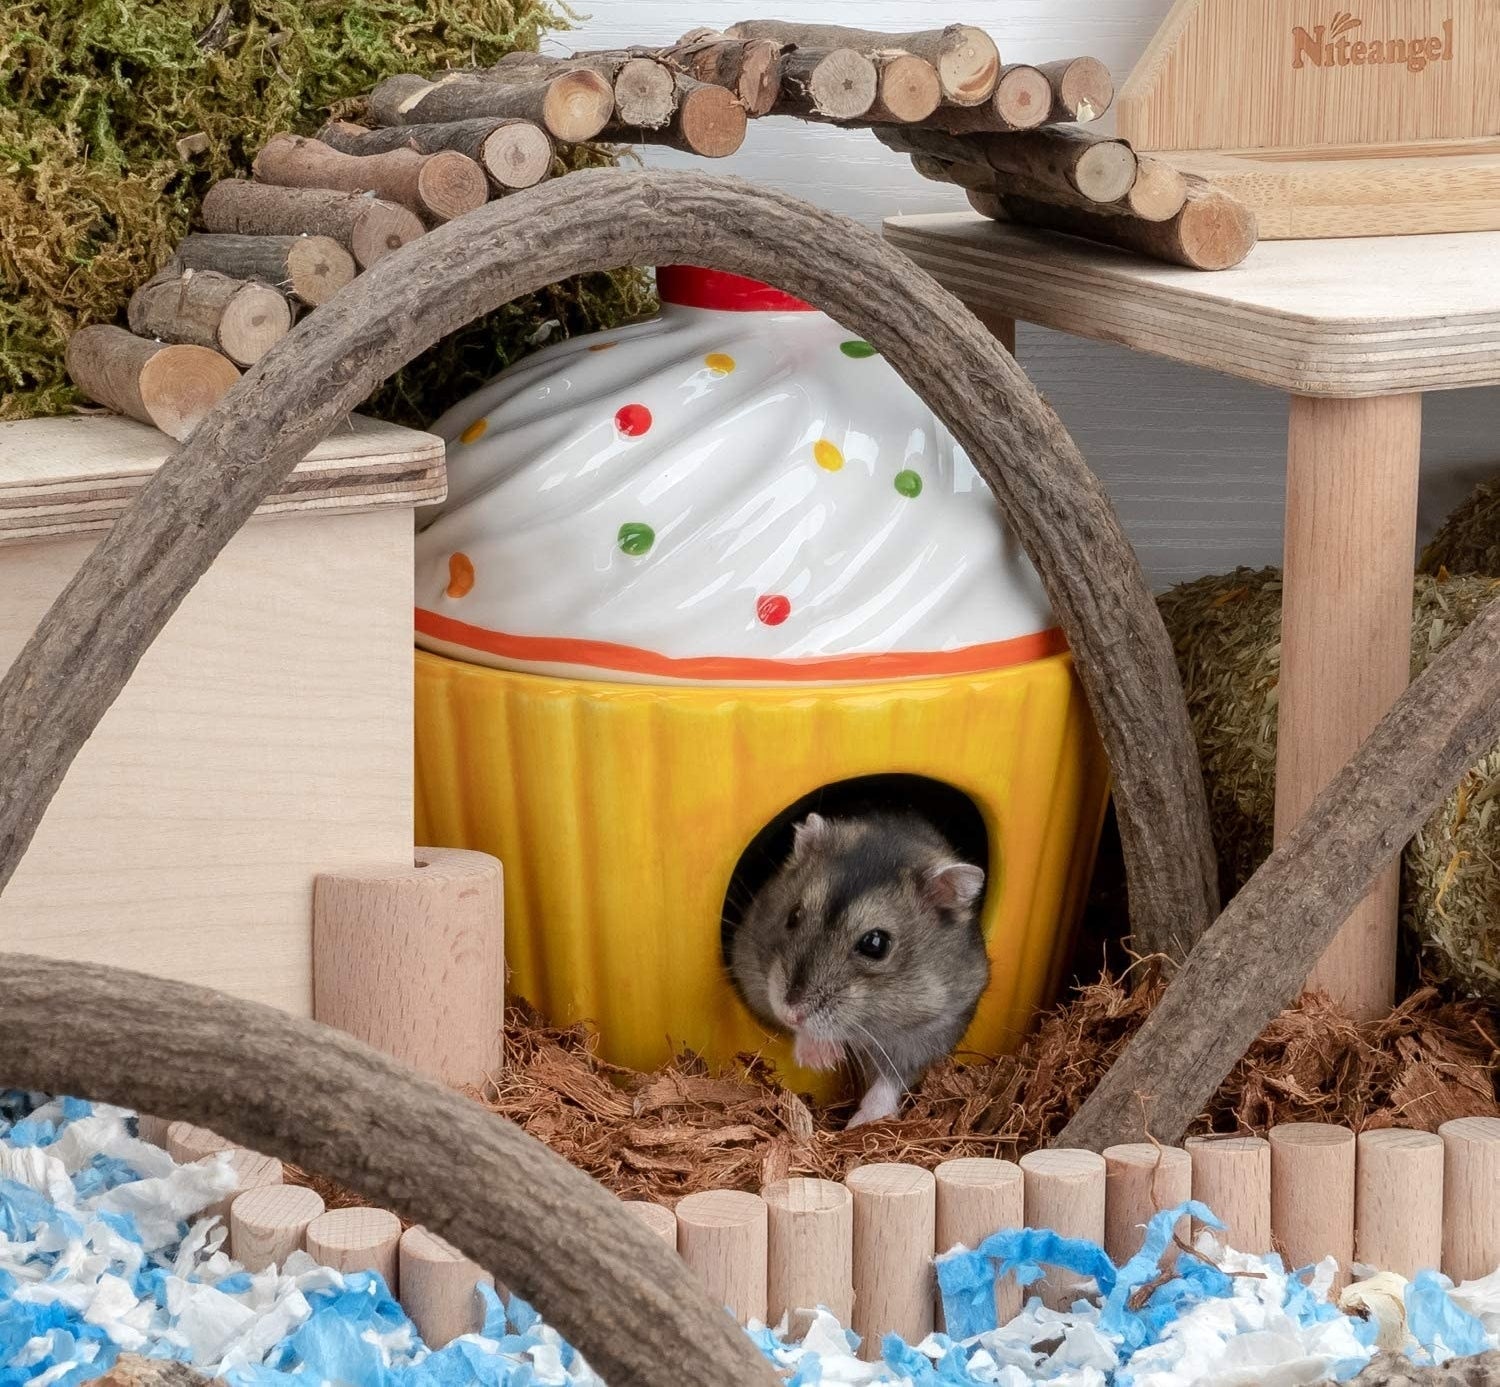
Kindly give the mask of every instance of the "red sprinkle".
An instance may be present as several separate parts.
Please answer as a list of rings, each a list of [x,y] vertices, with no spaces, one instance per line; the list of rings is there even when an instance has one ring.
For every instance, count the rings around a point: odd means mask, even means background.
[[[652,417],[648,408],[637,402],[620,407],[615,416],[615,424],[619,432],[629,437],[637,437],[645,434],[652,425]]]
[[[764,624],[770,626],[778,626],[787,620],[791,612],[791,602],[783,595],[766,595],[757,600],[757,618]]]

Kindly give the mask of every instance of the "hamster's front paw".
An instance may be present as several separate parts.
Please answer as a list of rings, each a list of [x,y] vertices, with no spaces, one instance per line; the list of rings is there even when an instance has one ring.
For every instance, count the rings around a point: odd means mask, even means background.
[[[799,1067],[817,1070],[830,1070],[835,1068],[844,1060],[844,1048],[841,1042],[818,1039],[798,1034],[795,1038],[794,1059]]]
[[[902,1092],[901,1088],[891,1080],[881,1077],[866,1092],[858,1109],[847,1125],[848,1130],[876,1121],[895,1116],[898,1111]]]

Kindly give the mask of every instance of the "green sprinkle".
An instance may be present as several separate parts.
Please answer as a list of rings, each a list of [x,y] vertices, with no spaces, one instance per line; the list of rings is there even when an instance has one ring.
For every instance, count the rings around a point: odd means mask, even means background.
[[[632,522],[621,525],[618,534],[618,543],[621,550],[629,556],[642,556],[648,553],[654,544],[655,538],[654,530],[650,526],[643,523]]]
[[[920,495],[923,488],[923,483],[919,474],[911,470],[903,470],[897,474],[894,480],[895,489],[902,495],[909,498],[914,498]]]
[[[876,355],[875,349],[865,340],[848,340],[840,344],[840,351],[848,357],[856,359],[868,358]]]

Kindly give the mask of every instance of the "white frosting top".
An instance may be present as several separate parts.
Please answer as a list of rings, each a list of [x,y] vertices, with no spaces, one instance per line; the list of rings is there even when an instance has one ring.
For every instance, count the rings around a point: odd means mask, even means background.
[[[434,429],[448,441],[449,497],[439,509],[418,513],[416,588],[418,644],[474,662],[615,680],[737,683],[873,679],[993,669],[1063,648],[1035,571],[1001,518],[991,494],[948,432],[886,362],[820,312],[737,311],[670,304],[652,321],[556,345],[507,370],[440,419]],[[689,270],[713,283],[746,281]]]

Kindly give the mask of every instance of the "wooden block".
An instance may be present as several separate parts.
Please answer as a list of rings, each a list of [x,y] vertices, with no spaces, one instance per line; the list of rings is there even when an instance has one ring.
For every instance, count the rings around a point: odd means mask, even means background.
[[[787,1315],[793,1335],[806,1326],[799,1323],[799,1313],[826,1307],[847,1328],[853,1313],[853,1202],[849,1189],[836,1182],[806,1178],[792,1178],[769,1183],[761,1192],[768,1209],[767,1323],[775,1326]]]
[[[766,1203],[760,1196],[743,1192],[720,1190],[686,1196],[676,1207],[678,1253],[699,1278],[711,1300],[727,1308],[740,1323],[766,1319],[768,1218]]]
[[[139,1139],[165,1149],[167,1148],[167,1135],[171,1124],[168,1120],[145,1114],[137,1114],[137,1130]]]
[[[1258,1137],[1192,1137],[1184,1143],[1192,1161],[1192,1198],[1206,1205],[1226,1226],[1214,1235],[1237,1251],[1260,1254],[1272,1251],[1271,1208],[1271,1153],[1268,1141]],[[1201,1229],[1195,1223],[1194,1238]]]
[[[1071,1238],[1084,1238],[1102,1244],[1106,1230],[1106,1165],[1103,1157],[1091,1151],[1053,1148],[1027,1153],[1018,1162],[1024,1174],[1025,1224],[1029,1228],[1048,1229]],[[1094,1280],[1056,1269],[1050,1270],[1036,1288],[1044,1303],[1054,1309],[1066,1310],[1080,1297],[1090,1293]]]
[[[318,876],[314,892],[313,958],[315,1019],[350,1033],[429,1076],[451,1084],[481,1084],[501,1066],[504,983],[502,872],[498,860],[480,852],[419,848],[415,864]]]
[[[389,1211],[365,1207],[333,1209],[320,1215],[306,1226],[305,1249],[317,1262],[342,1272],[372,1271],[380,1274],[393,1295],[398,1292],[398,1249],[402,1234],[400,1219]]]
[[[1405,689],[1409,681],[1412,585],[1421,443],[1422,396],[1412,393],[1365,400],[1325,400],[1294,396],[1290,407],[1275,810],[1275,840],[1284,841],[1310,804]],[[1393,862],[1369,897],[1358,906],[1307,981],[1363,1020],[1385,1015],[1394,1003],[1399,862]]]
[[[1355,1238],[1355,1261],[1411,1279],[1421,1270],[1437,1270],[1442,1267],[1443,1227],[1444,1141],[1438,1134],[1394,1128],[1365,1131],[1357,1139]]]
[[[1025,1226],[1024,1174],[1018,1165],[1008,1161],[985,1158],[959,1158],[942,1163],[935,1169],[935,1252],[940,1255],[960,1244],[972,1249],[999,1230]],[[1010,1275],[997,1282],[995,1295],[997,1323],[1004,1326],[1020,1312],[1023,1292]],[[942,1322],[940,1297],[936,1317]]]
[[[250,1272],[258,1272],[273,1264],[280,1266],[290,1254],[303,1248],[307,1226],[324,1213],[324,1200],[314,1191],[303,1186],[270,1185],[246,1191],[235,1199],[230,1210],[230,1254]]]
[[[1445,1147],[1443,1272],[1457,1283],[1486,1276],[1500,1268],[1500,1118],[1472,1117],[1446,1122],[1438,1130]]]
[[[1272,1239],[1290,1271],[1333,1255],[1340,1265],[1335,1289],[1347,1284],[1354,1251],[1356,1145],[1354,1133],[1347,1128],[1321,1123],[1278,1124],[1270,1130]]]
[[[228,1228],[233,1204],[240,1195],[253,1189],[281,1185],[283,1181],[283,1167],[280,1160],[242,1148],[235,1148],[230,1151],[230,1164],[234,1171],[236,1183],[233,1188],[222,1200],[206,1209],[203,1216],[219,1216]]]
[[[174,1122],[169,1125],[167,1131],[167,1149],[172,1158],[180,1164],[189,1164],[221,1152],[236,1150],[236,1144],[207,1129],[184,1122]]]
[[[1103,1152],[1106,1168],[1106,1228],[1104,1244],[1111,1259],[1121,1265],[1139,1251],[1144,1238],[1144,1226],[1157,1212],[1177,1206],[1192,1197],[1192,1162],[1188,1152],[1181,1148],[1160,1146],[1147,1142],[1111,1146]],[[1182,1219],[1176,1231],[1186,1241],[1190,1236],[1189,1220]],[[1175,1255],[1170,1253],[1163,1259],[1166,1266],[1175,1263]]]
[[[483,1325],[483,1305],[475,1290],[480,1283],[494,1286],[493,1277],[444,1240],[420,1227],[411,1227],[401,1237],[399,1245],[399,1277],[401,1302],[417,1327],[426,1346],[435,1351],[462,1335],[479,1332]]]
[[[933,1173],[911,1165],[878,1162],[851,1170],[845,1182],[853,1198],[853,1330],[861,1336],[860,1356],[871,1362],[879,1358],[881,1337],[894,1332],[914,1345],[933,1330],[935,1287],[932,1268],[936,1231],[936,1182]]]
[[[676,1217],[672,1209],[651,1201],[624,1201],[625,1207],[642,1221],[649,1229],[663,1240],[675,1248],[677,1240],[677,1226]]]

